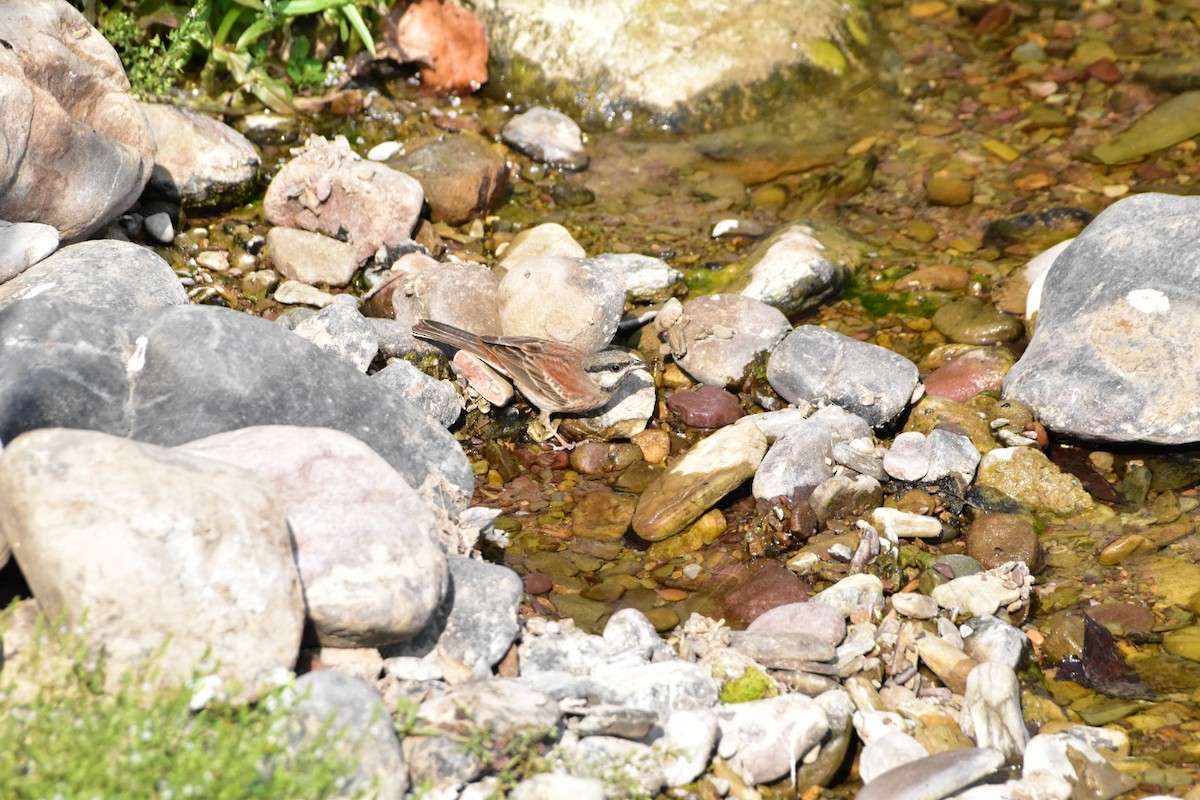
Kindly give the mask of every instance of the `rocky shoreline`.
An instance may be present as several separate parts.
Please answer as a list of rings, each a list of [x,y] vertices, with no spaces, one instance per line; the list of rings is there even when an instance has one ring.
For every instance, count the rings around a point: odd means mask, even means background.
[[[478,798],[779,797],[861,780],[859,797],[1112,798],[1138,788],[1136,754],[1124,730],[1041,704],[1019,676],[1039,667],[1129,702],[1189,696],[1151,683],[1128,666],[1106,627],[1080,616],[1076,635],[1038,631],[1029,614],[1060,588],[1037,577],[1050,559],[1037,530],[1048,519],[1123,533],[1101,553],[1102,564],[1171,549],[1194,532],[1197,498],[1124,464],[1120,498],[1102,476],[1103,458],[1069,469],[1052,435],[1122,447],[1185,446],[1198,441],[1195,318],[1198,277],[1190,261],[1200,200],[1146,192],[1112,203],[1069,244],[1027,267],[1028,321],[967,296],[943,304],[927,325],[960,348],[931,366],[833,328],[790,321],[839,295],[872,251],[867,243],[823,224],[789,223],[760,242],[726,291],[685,297],[684,276],[662,257],[586,251],[564,226],[547,222],[511,232],[493,263],[444,255],[435,244],[450,224],[473,225],[503,197],[514,151],[557,169],[585,170],[590,162],[579,126],[549,108],[511,117],[497,143],[463,136],[430,151],[360,150],[344,138],[312,136],[290,153],[265,192],[266,236],[242,235],[237,251],[195,247],[187,272],[165,262],[148,244],[196,242],[206,231],[175,232],[180,208],[241,196],[261,162],[253,143],[217,121],[169,108],[146,109],[133,139],[159,142],[160,161],[113,146],[131,174],[80,219],[0,226],[0,534],[33,594],[11,610],[0,679],[34,693],[39,679],[21,660],[31,650],[38,611],[77,622],[90,647],[106,651],[111,682],[154,661],[162,685],[197,684],[198,707],[217,698],[247,703],[293,680],[297,715],[359,738],[347,796]],[[537,336],[597,352],[618,337],[652,364],[596,414],[564,418],[560,430],[583,442],[568,454],[532,445],[488,447],[477,434],[487,420],[523,427],[508,410],[513,391],[481,364],[454,358],[456,382],[431,377],[443,353],[410,333],[423,317],[486,334]],[[730,541],[754,556],[786,552],[757,598],[710,616],[687,604],[731,567]],[[231,289],[194,276],[237,273],[240,292],[289,308],[270,321],[203,302]],[[164,146],[179,137],[205,143],[203,160]],[[152,179],[159,195],[116,219]],[[519,755],[539,765],[518,776],[503,767]],[[1118,662],[1112,673],[1088,671],[1101,656]],[[1168,647],[1194,659],[1182,634]],[[39,215],[0,205],[15,220]]]

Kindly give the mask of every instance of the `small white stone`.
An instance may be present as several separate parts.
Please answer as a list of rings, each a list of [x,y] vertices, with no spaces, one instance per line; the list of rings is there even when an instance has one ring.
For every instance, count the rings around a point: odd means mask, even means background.
[[[402,149],[402,145],[396,141],[387,141],[378,144],[371,148],[367,154],[367,159],[371,161],[381,162],[386,161],[400,153]]]

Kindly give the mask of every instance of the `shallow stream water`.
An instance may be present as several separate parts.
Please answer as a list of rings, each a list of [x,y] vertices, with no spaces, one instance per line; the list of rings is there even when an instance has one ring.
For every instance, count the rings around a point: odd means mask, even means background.
[[[1137,191],[1197,192],[1200,167],[1191,138],[1128,165],[1105,166],[1091,153],[1200,73],[1200,13],[1185,4],[1146,1],[978,4],[922,0],[883,3],[879,12],[903,62],[893,86],[868,87],[848,97],[822,96],[803,108],[780,109],[777,124],[688,138],[614,130],[589,133],[590,167],[579,174],[548,170],[518,156],[510,199],[482,224],[437,228],[450,253],[488,263],[518,229],[547,221],[564,224],[589,253],[635,252],[658,256],[687,273],[691,292],[716,291],[732,279],[759,236],[786,222],[813,219],[866,239],[873,256],[859,266],[847,292],[803,319],[893,349],[929,371],[953,352],[929,319],[941,305],[966,295],[1010,313],[1023,307],[1023,291],[1013,275],[1030,257],[1067,236],[1116,199]],[[1140,766],[1138,792],[1184,792],[1200,778],[1200,540],[1195,531],[1200,514],[1194,487],[1200,463],[1190,452],[1092,448],[1073,442],[1093,491],[1109,511],[1074,519],[1038,518],[1048,564],[1036,578],[1037,603],[1027,625],[1044,643],[1041,666],[1024,677],[1026,718],[1040,722],[1068,719],[1119,726],[1130,735]],[[579,537],[579,530],[602,523],[610,507],[581,498],[598,492],[618,505],[645,480],[624,467],[589,476],[571,468],[568,457],[513,438],[523,430],[472,417],[461,435],[479,474],[476,502],[505,509],[499,524],[511,533],[513,546],[488,557],[553,580],[553,591],[529,599],[528,613],[568,615],[593,630],[616,608],[635,605],[665,631],[693,610],[719,617],[721,599],[745,580],[745,572],[780,565],[803,544],[780,533],[772,515],[741,495],[722,502],[726,531],[711,544],[685,555],[657,553],[622,537]],[[381,141],[461,126],[494,135],[513,110],[490,98],[376,97],[364,112],[300,126],[345,135],[360,152]],[[1116,650],[1154,691],[1151,699],[1115,696],[1058,678],[1054,658],[1078,650],[1084,608],[1116,635]],[[191,247],[237,248],[267,225],[252,207],[218,220],[189,220]],[[212,290],[196,298],[271,315],[274,303],[243,294],[236,274],[210,275],[183,265],[190,246],[162,251]],[[915,579],[929,557],[961,547],[953,543],[914,547],[898,581]],[[910,287],[903,277],[928,266],[965,279],[931,288]],[[662,417],[675,451],[704,434]],[[749,234],[712,238],[714,224],[735,219]],[[956,206],[930,201],[964,185],[969,201]],[[740,397],[754,411],[762,389],[748,384]],[[287,150],[267,147],[268,163]]]

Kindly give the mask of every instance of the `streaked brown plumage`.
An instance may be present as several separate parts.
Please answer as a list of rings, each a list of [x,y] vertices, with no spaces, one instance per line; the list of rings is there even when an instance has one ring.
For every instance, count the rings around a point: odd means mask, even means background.
[[[413,335],[456,347],[476,355],[509,376],[522,395],[539,410],[539,415],[547,430],[551,430],[550,413],[583,413],[601,408],[610,400],[628,373],[646,365],[637,355],[625,350],[612,349],[590,354],[568,344],[524,336],[491,336],[474,334],[447,324],[421,319],[412,326]]]

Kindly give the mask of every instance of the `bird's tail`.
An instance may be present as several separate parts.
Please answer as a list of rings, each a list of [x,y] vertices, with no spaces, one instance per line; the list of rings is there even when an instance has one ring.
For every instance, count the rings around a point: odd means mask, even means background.
[[[412,327],[412,334],[418,337],[425,338],[472,352],[477,352],[480,348],[476,335],[462,329],[443,323],[430,320],[418,320]]]

